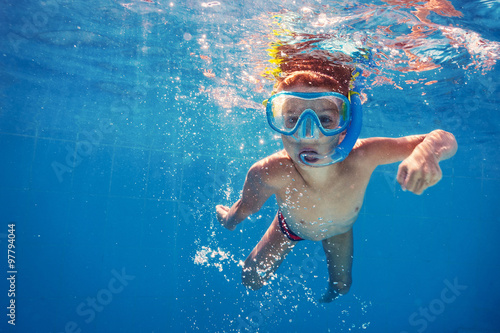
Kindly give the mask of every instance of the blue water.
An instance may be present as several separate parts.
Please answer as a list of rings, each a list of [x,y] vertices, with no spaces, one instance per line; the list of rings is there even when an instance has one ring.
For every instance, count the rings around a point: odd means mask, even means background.
[[[197,2],[85,1],[51,0],[47,1],[4,1],[0,13],[0,254],[0,331],[5,332],[358,332],[500,332],[499,248],[500,220],[499,88],[499,3],[494,1],[451,1],[462,17],[431,11],[422,25],[412,5],[345,1],[326,5],[318,1]],[[258,292],[247,292],[240,282],[240,261],[245,259],[267,228],[276,210],[274,199],[232,233],[220,227],[215,218],[215,204],[231,205],[237,199],[249,166],[281,148],[280,140],[268,129],[260,103],[269,93],[273,84],[259,75],[269,63],[266,49],[275,36],[270,32],[276,22],[306,34],[335,30],[369,45],[378,56],[366,71],[363,137],[411,135],[441,128],[455,134],[460,148],[452,159],[442,162],[443,180],[420,196],[402,191],[395,179],[397,164],[377,168],[372,178],[360,216],[354,227],[355,252],[351,293],[326,306],[316,302],[327,287],[326,263],[319,243],[303,242],[288,257],[273,281]],[[400,40],[411,44],[411,27],[433,28],[409,51],[437,66],[430,70],[405,70],[412,59],[400,49],[383,46]],[[15,326],[8,323],[9,303],[15,299]],[[8,267],[8,244],[14,244],[13,263]],[[9,296],[10,276],[15,275],[15,295]],[[15,225],[15,239],[8,235],[11,223]],[[341,17],[350,17],[348,24],[336,24]]]

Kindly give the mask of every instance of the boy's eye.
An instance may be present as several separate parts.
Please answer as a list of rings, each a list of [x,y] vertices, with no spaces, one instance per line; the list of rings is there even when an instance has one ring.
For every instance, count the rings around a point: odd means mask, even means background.
[[[330,117],[326,116],[322,116],[321,115],[320,120],[322,124],[327,124],[333,121],[332,120]]]
[[[334,126],[334,119],[332,117],[328,116],[320,116],[319,119],[323,127],[328,128],[332,126]]]
[[[287,128],[293,128],[297,122],[298,118],[297,116],[287,116],[285,120],[285,124]]]

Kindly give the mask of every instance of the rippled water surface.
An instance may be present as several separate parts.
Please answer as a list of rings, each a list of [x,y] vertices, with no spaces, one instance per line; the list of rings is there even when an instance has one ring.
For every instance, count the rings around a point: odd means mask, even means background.
[[[240,106],[260,110],[260,101],[266,98],[272,84],[269,78],[274,65],[270,63],[270,43],[282,42],[291,44],[310,43],[309,48],[343,52],[351,55],[367,76],[365,94],[369,95],[366,111],[376,113],[377,117],[368,120],[367,129],[397,124],[407,130],[415,128],[415,123],[404,124],[400,117],[423,118],[419,123],[425,131],[428,124],[465,128],[474,131],[483,128],[477,135],[484,141],[493,136],[497,139],[495,128],[482,117],[472,116],[478,103],[485,103],[487,113],[496,107],[495,65],[499,57],[498,24],[495,19],[498,8],[497,2],[453,3],[446,1],[416,2],[406,1],[356,2],[251,2],[210,2],[188,1],[183,3],[146,1],[74,2],[33,2],[20,6],[9,3],[4,10],[10,14],[2,28],[8,38],[3,40],[4,83],[16,79],[47,85],[55,89],[72,86],[84,93],[94,90],[143,103],[151,102],[151,96],[164,101],[172,97],[189,105],[198,105],[192,96],[206,96],[225,110]],[[405,114],[390,103],[402,99],[407,100]],[[246,113],[244,123],[251,117],[261,116],[259,112]],[[176,108],[169,108],[167,114],[187,113]],[[141,119],[133,126],[146,126]],[[223,121],[232,122],[230,115]],[[51,127],[65,127],[56,123]],[[455,108],[448,108],[451,101]]]

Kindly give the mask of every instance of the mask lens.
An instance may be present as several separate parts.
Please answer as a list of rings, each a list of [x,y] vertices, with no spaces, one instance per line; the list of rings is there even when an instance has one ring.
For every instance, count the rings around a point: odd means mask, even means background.
[[[297,96],[290,94],[275,95],[271,100],[271,111],[268,115],[269,120],[273,128],[284,134],[292,134],[296,131],[298,126],[305,126],[307,122],[308,131],[313,132],[313,123],[316,123],[322,130],[323,134],[328,135],[332,135],[345,125],[349,108],[347,99],[333,95],[327,95],[318,97],[306,98]],[[315,120],[311,119],[302,125],[301,123],[307,119],[301,118],[305,110],[313,111]]]

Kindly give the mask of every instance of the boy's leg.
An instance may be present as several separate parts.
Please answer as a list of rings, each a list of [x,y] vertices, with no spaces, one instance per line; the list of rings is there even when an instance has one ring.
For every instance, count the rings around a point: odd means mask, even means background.
[[[326,255],[329,277],[329,287],[327,292],[320,300],[320,302],[331,302],[340,295],[346,294],[349,290],[352,282],[352,278],[353,244],[353,233],[352,228],[345,233],[331,237],[322,241],[324,250]]]
[[[282,232],[280,229],[278,219],[278,215],[276,215],[272,223],[261,240],[252,251],[246,260],[245,260],[242,272],[242,280],[244,285],[251,289],[256,290],[260,289],[276,270],[280,265],[286,256],[293,248],[297,242],[289,240]]]

